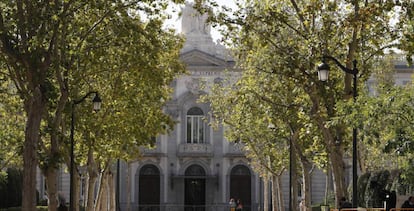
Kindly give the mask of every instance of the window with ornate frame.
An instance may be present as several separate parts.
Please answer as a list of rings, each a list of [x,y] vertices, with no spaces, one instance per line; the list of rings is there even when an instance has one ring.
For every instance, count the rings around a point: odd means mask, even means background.
[[[205,143],[205,128],[203,118],[204,118],[204,114],[202,110],[197,107],[193,107],[188,110],[186,117],[186,121],[187,130],[186,128],[187,136],[187,143]]]

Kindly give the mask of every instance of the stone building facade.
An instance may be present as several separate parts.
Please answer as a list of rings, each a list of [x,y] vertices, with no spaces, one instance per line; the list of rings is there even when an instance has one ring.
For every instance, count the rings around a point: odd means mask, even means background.
[[[177,123],[170,133],[157,137],[155,149],[142,149],[143,155],[139,160],[127,164],[121,161],[119,165],[119,178],[116,182],[118,189],[117,200],[122,210],[146,210],[197,211],[212,210],[217,211],[230,209],[228,203],[230,198],[240,199],[244,205],[244,211],[257,211],[263,209],[263,182],[249,165],[249,161],[244,155],[240,144],[227,141],[224,137],[224,128],[213,129],[208,123],[212,119],[209,104],[200,102],[199,97],[204,94],[208,94],[209,84],[220,83],[230,76],[236,77],[241,74],[234,66],[235,62],[223,46],[213,42],[205,16],[200,16],[189,4],[183,8],[182,16],[182,34],[186,37],[186,42],[181,52],[181,60],[186,64],[189,74],[177,78],[171,85],[174,89],[172,99],[164,109]],[[327,181],[326,176],[321,170],[314,170],[311,176],[311,197],[312,203],[323,203]],[[412,68],[407,68],[398,63],[395,77],[397,83],[403,84],[411,80]],[[60,192],[69,200],[69,175],[62,169],[59,174],[58,183]],[[288,204],[288,174],[284,174],[282,186],[286,208]],[[38,189],[41,197],[45,195],[44,179],[38,170]],[[350,165],[345,169],[348,173],[345,182],[349,182],[351,177]],[[368,85],[374,83],[370,78]]]
[[[158,206],[162,210],[216,210],[227,209],[227,204],[230,197],[238,198],[242,200],[247,210],[258,205],[260,200],[260,179],[251,169],[239,145],[227,142],[223,136],[223,128],[214,129],[208,125],[211,118],[209,104],[199,102],[199,97],[207,92],[205,85],[213,83],[219,83],[227,76],[225,71],[238,74],[233,68],[234,62],[223,47],[213,42],[211,36],[209,27],[206,23],[206,17],[197,14],[188,4],[183,10],[182,27],[182,33],[186,38],[186,42],[181,52],[181,60],[186,64],[189,74],[177,78],[171,85],[174,89],[172,99],[165,108],[166,112],[172,116],[177,123],[169,134],[158,137],[156,143],[156,148],[151,150],[144,149],[142,159],[130,165],[131,191],[131,203],[133,210],[158,210]],[[126,188],[126,167],[123,163],[121,170],[121,189]],[[120,203],[122,208],[126,207],[126,191],[120,191]]]
[[[156,148],[151,150],[143,150],[143,158],[129,165],[129,172],[126,164],[121,165],[120,204],[123,209],[127,207],[127,198],[130,197],[130,206],[135,210],[185,210],[229,210],[228,202],[230,198],[240,199],[244,205],[244,210],[259,210],[263,205],[263,184],[260,178],[249,165],[249,161],[242,152],[240,144],[225,141],[223,128],[214,129],[208,125],[211,118],[209,104],[200,102],[199,97],[203,94],[208,94],[208,88],[210,84],[219,83],[230,76],[236,77],[241,73],[234,68],[234,61],[224,47],[213,42],[209,27],[206,23],[206,16],[201,16],[189,5],[183,8],[182,27],[182,34],[186,37],[186,42],[181,52],[181,60],[186,64],[189,74],[177,78],[172,85],[174,92],[171,100],[164,110],[172,116],[177,123],[172,131],[167,135],[163,135],[157,138]],[[320,171],[316,171],[313,175],[313,201],[322,201],[325,188],[325,175]],[[127,196],[127,183],[125,182],[127,177],[131,178],[129,186],[131,189],[130,196]],[[288,183],[284,181],[283,186],[287,205]],[[284,180],[289,180],[286,174]]]

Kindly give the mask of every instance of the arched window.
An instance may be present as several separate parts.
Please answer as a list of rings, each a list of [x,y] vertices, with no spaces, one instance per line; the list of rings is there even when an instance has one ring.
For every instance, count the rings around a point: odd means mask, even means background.
[[[187,113],[187,143],[204,143],[204,137],[205,130],[204,123],[203,119],[204,115],[203,111],[199,108],[198,107],[194,107],[190,109],[189,109]]]
[[[205,176],[205,171],[201,166],[197,165],[192,165],[186,169],[185,174],[187,176]]]

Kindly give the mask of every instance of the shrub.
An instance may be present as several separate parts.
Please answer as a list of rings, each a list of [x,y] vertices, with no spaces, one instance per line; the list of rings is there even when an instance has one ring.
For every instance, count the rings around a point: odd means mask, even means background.
[[[3,171],[1,171],[0,174],[0,208],[8,207],[7,206],[7,173]],[[1,208],[0,210],[1,211]]]
[[[14,168],[9,168],[8,167],[7,172],[1,172],[0,175],[0,208],[15,207],[20,206],[22,201],[22,195],[21,197],[22,189],[22,171]]]
[[[8,178],[7,183],[7,195],[6,197],[8,202],[7,206],[10,207],[16,207],[21,205],[22,201],[22,184],[23,176],[22,171],[14,168],[8,168],[7,171]]]

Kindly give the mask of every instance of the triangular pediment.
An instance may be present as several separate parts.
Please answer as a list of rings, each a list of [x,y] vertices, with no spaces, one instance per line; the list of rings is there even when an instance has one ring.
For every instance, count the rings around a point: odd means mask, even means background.
[[[188,66],[200,66],[209,67],[207,66],[214,67],[225,67],[229,66],[229,62],[215,56],[196,49],[181,54],[180,59]]]

